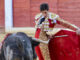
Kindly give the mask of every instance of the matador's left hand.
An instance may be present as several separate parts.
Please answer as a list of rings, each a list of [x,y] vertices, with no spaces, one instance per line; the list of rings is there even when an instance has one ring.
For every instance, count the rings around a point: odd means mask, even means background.
[[[80,28],[76,30],[76,32],[79,36],[80,35]]]

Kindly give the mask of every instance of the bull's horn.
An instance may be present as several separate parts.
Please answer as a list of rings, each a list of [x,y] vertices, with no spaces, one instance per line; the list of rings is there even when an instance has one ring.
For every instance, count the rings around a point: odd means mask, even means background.
[[[50,40],[46,41],[41,40],[36,38],[32,38],[33,40],[38,42],[48,44]]]

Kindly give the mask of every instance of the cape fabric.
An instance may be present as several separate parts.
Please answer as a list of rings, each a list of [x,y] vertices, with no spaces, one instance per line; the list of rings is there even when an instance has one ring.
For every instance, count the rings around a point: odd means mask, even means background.
[[[51,60],[80,60],[80,36],[75,33],[77,32],[74,32],[66,30],[61,30],[54,35],[55,36],[67,35],[69,36],[64,37],[59,37],[50,39],[49,46],[48,44],[50,56]],[[39,60],[44,60],[44,59],[40,50],[39,46],[37,46],[36,49],[37,54],[39,58]],[[35,35],[36,38],[38,38],[40,31],[40,29],[38,29]]]
[[[75,33],[77,32],[74,32],[66,30],[61,30],[56,34],[54,35],[56,36],[67,35],[69,36],[63,37],[52,38],[49,43],[49,47],[48,45],[49,49],[50,55],[51,60],[80,60],[80,36]]]

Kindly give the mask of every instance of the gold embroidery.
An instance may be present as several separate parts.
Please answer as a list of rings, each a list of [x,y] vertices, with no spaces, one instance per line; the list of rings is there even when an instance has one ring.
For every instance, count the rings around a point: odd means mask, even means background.
[[[52,28],[49,27],[49,23],[48,19],[51,19],[51,23],[55,22],[54,21],[54,19],[56,19],[58,15],[53,13],[49,13],[49,18],[48,16],[42,24],[44,24],[44,31],[52,31],[53,29],[52,30],[53,26]],[[34,18],[37,19],[40,17],[41,13],[39,14]],[[38,28],[38,26],[37,26],[39,21],[39,19],[36,23],[36,27]],[[40,27],[40,26],[39,25],[39,27]]]
[[[60,22],[60,26],[61,25],[68,28],[74,30],[75,32],[77,28],[78,30],[78,27],[64,20],[60,18],[58,18],[56,19]]]
[[[51,60],[50,57],[49,50],[48,49],[48,45],[46,44],[41,43],[40,46],[41,51],[44,58],[44,60]],[[47,35],[46,37],[46,32],[45,32],[41,30],[40,34],[39,39],[46,41],[48,40]]]

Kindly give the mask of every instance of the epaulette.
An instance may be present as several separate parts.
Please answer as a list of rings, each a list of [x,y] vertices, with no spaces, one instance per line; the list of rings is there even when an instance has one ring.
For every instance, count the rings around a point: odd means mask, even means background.
[[[41,13],[40,13],[36,15],[35,18],[36,19],[38,19],[41,15]]]
[[[54,18],[54,20],[60,16],[54,13],[49,13],[49,17],[52,21]]]

